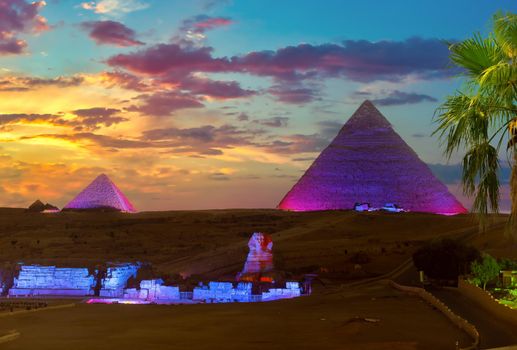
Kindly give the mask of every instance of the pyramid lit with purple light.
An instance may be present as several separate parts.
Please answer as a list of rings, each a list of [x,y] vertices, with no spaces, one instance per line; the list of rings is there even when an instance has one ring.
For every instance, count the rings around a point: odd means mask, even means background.
[[[429,168],[393,129],[388,121],[370,101],[365,101],[350,118],[327,148],[323,151],[278,205],[280,209],[304,211],[352,209],[356,203],[369,203],[372,207],[381,208],[387,203],[394,203],[406,210],[417,212],[425,212],[450,215],[468,212],[463,206],[433,174]]]
[[[120,190],[105,174],[101,174],[69,203],[62,209],[67,210],[83,210],[106,209],[116,210],[124,212],[135,212],[136,210],[128,199]]]

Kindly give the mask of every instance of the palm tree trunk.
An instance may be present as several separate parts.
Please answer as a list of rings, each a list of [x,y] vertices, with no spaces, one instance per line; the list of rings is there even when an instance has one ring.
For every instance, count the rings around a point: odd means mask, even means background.
[[[514,161],[512,169],[512,174],[510,182],[510,189],[512,205],[511,211],[510,234],[511,238],[513,239],[514,243],[517,243],[517,148],[514,151]]]

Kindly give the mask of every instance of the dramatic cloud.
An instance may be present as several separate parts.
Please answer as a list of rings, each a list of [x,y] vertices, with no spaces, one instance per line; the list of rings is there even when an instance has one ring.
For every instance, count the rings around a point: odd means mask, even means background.
[[[129,119],[115,115],[121,112],[119,109],[96,107],[94,108],[74,110],[73,113],[77,116],[76,120],[78,124],[74,129],[78,131],[83,130],[95,130],[102,126],[109,127],[116,124],[127,121]]]
[[[245,113],[241,113],[237,116],[237,120],[240,121],[248,121],[250,119],[248,115]]]
[[[267,91],[276,98],[280,102],[291,104],[303,104],[311,102],[317,99],[318,95],[317,90],[311,88],[303,87],[293,87],[288,84],[283,84],[279,85],[274,85]]]
[[[144,83],[143,79],[134,75],[128,73],[117,71],[112,72],[104,72],[99,75],[103,84],[110,88],[117,86],[125,89],[143,92],[144,91],[149,91],[153,89],[149,84]]]
[[[231,59],[232,65],[235,69],[258,75],[272,76],[281,79],[293,80],[320,75],[334,77],[342,76],[354,81],[365,82],[380,80],[397,81],[406,76],[412,74],[423,78],[440,77],[452,74],[446,67],[449,62],[447,46],[437,39],[424,39],[415,37],[402,41],[386,41],[372,42],[364,40],[348,40],[340,44],[327,44],[317,45],[303,44],[296,46],[290,46],[273,51],[265,51],[253,52],[241,57],[235,57]]]
[[[306,153],[319,152],[325,148],[328,144],[328,139],[319,134],[306,135],[298,134],[286,136],[280,140],[276,140],[267,144],[261,145],[267,152],[279,154],[291,154]]]
[[[0,114],[0,126],[20,124],[47,124],[55,126],[69,127],[76,131],[89,130],[89,131],[96,130],[102,127],[108,127],[129,120],[125,118],[114,115],[121,111],[117,109],[95,108],[91,108],[89,109],[81,109],[70,112],[76,116],[73,118],[68,118],[63,115],[45,114]]]
[[[228,125],[223,125],[219,127],[208,125],[198,127],[192,128],[169,128],[148,130],[142,133],[141,137],[137,138],[131,138],[115,137],[88,132],[84,132],[69,134],[43,134],[31,136],[23,136],[21,140],[40,138],[47,138],[65,140],[76,143],[82,144],[88,147],[95,145],[107,149],[117,150],[120,149],[142,149],[153,148],[165,150],[171,153],[190,153],[203,156],[212,155],[222,155],[221,149],[227,149],[245,145],[254,145],[250,140],[254,138],[255,132],[241,129]]]
[[[219,81],[203,78],[186,77],[177,82],[180,88],[189,91],[193,94],[200,95],[205,95],[217,99],[230,99],[248,97],[256,94],[256,92],[252,90],[248,90],[241,88],[239,83],[235,81]]]
[[[132,106],[127,109],[130,111],[135,111],[150,116],[169,116],[178,110],[192,108],[200,108],[205,106],[199,100],[191,95],[182,93],[172,92],[158,92],[150,95],[142,95],[137,98],[141,103],[137,106]]]
[[[0,91],[26,91],[41,87],[50,86],[64,87],[77,86],[84,82],[84,78],[79,76],[49,78],[27,77],[11,76],[0,78]]]
[[[17,39],[17,34],[27,32],[39,33],[49,29],[46,19],[38,14],[41,8],[47,4],[43,1],[27,2],[24,0],[0,0],[0,55],[19,54],[23,53],[28,43],[23,40]]]
[[[431,96],[423,94],[402,92],[404,91],[395,90],[388,93],[385,97],[370,100],[375,104],[381,106],[405,105],[406,104],[414,104],[422,102],[437,102],[438,100]]]
[[[119,22],[108,20],[104,21],[93,21],[81,23],[81,27],[89,32],[89,36],[98,44],[107,44],[122,47],[141,45],[143,45],[143,42],[136,40],[134,31],[123,24]]]
[[[81,3],[81,7],[86,10],[90,10],[98,14],[104,14],[102,15],[117,17],[129,13],[136,11],[145,9],[149,7],[149,4],[135,0],[102,0],[100,1],[95,1],[85,2]]]
[[[203,125],[205,126],[190,128],[177,128],[155,129],[143,132],[142,139],[147,141],[160,142],[162,145],[165,144],[169,147],[181,148],[188,144],[187,151],[196,151],[202,154],[213,154],[214,150],[222,148],[232,148],[237,146],[252,145],[251,141],[254,136],[253,132],[246,130],[240,129],[230,125],[224,125],[217,127],[210,125]]]
[[[346,41],[342,44],[302,45],[285,47],[274,51],[264,51],[252,52],[242,56],[215,58],[212,54],[212,48],[187,46],[176,43],[156,45],[133,53],[116,55],[108,59],[107,63],[111,66],[124,69],[138,75],[152,76],[158,81],[171,83],[176,87],[193,95],[205,95],[217,99],[247,97],[253,95],[254,91],[242,89],[237,82],[214,81],[206,78],[194,78],[197,73],[246,73],[259,76],[270,76],[277,82],[266,91],[279,102],[291,104],[305,104],[319,99],[319,88],[314,82],[318,79],[332,77],[343,77],[353,81],[368,82],[377,80],[398,81],[410,75],[425,79],[449,76],[452,72],[446,68],[448,61],[448,49],[439,39],[410,38],[404,41],[382,41],[378,42],[358,41]],[[395,90],[374,100],[379,105],[393,105],[415,103],[426,101],[436,101],[432,96]],[[208,22],[190,20],[189,25],[194,27],[196,23],[205,23],[198,28],[210,28],[218,22],[211,17],[204,17]]]
[[[228,26],[234,22],[229,18],[223,17],[213,17],[205,15],[199,15],[183,21],[182,25],[180,30],[186,32],[201,33],[205,33],[206,31],[214,29],[219,27]]]
[[[288,117],[274,117],[266,119],[256,120],[253,122],[264,126],[276,128],[283,127],[287,127],[289,119]]]
[[[194,72],[219,72],[230,71],[229,62],[226,58],[216,59],[211,56],[212,48],[208,47],[197,48],[191,47],[183,47],[178,44],[159,44],[137,52],[129,54],[119,54],[109,58],[107,62],[110,66],[124,68],[134,73],[147,74],[151,75],[156,74],[174,73],[177,76],[181,75],[186,76]]]

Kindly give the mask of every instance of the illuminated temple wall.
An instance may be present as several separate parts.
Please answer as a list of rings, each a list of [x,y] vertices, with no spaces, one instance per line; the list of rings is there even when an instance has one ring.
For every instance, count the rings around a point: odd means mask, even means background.
[[[58,268],[54,266],[25,265],[22,266],[18,277],[14,279],[13,287],[9,291],[9,296],[49,295],[54,296],[84,296],[93,295],[94,291],[95,280],[94,276],[90,274],[87,268]]]
[[[281,209],[303,211],[353,209],[355,203],[368,203],[375,208],[381,208],[387,203],[394,203],[409,211],[445,214],[454,214],[463,213],[467,211],[462,205],[434,175],[429,168],[410,147],[394,130],[389,122],[375,107],[371,102],[365,101],[346,123],[332,142],[318,157],[277,206]]]
[[[124,289],[127,285],[127,281],[132,277],[136,277],[140,264],[135,264],[128,263],[126,264],[120,264],[116,266],[108,267],[105,278],[103,278],[102,283],[102,287],[100,291],[100,296],[105,297],[122,297],[124,293]]]
[[[301,295],[301,291],[300,286],[298,282],[286,282],[286,288],[273,288],[266,292],[262,292],[262,301],[269,301],[283,299],[288,299],[302,296]]]
[[[252,295],[252,283],[246,282],[239,282],[235,288],[231,282],[210,282],[208,286],[200,286],[193,289],[193,301],[199,301],[220,303],[231,302],[245,302],[268,301],[298,297],[302,295],[300,286],[298,282],[286,282],[286,288],[272,288],[262,294],[256,295]]]
[[[179,287],[175,286],[164,286],[162,279],[155,279],[153,280],[142,280],[140,283],[140,289],[134,288],[128,288],[124,290],[123,297],[125,299],[134,299],[151,301],[170,300],[180,300],[180,294]]]

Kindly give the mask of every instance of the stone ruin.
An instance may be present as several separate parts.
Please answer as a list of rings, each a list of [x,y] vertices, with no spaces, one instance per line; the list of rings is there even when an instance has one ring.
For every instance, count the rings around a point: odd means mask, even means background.
[[[163,286],[163,279],[154,279],[152,280],[142,280],[140,283],[140,288],[128,288],[124,289],[123,298],[126,299],[133,299],[149,301],[154,302],[159,301],[176,300],[180,300],[180,294],[179,287],[175,286]]]
[[[125,263],[123,264],[117,264],[113,266],[107,268],[106,274],[102,281],[102,285],[99,296],[104,297],[122,297],[124,294],[124,290],[127,284],[128,280],[132,277],[136,277],[140,264]]]
[[[29,265],[25,265],[21,267],[18,277],[14,278],[13,286],[8,293],[9,296],[88,296],[94,295],[95,277],[91,274],[87,268],[60,268],[53,266]]]
[[[273,282],[271,277],[266,275],[273,271],[272,239],[270,235],[257,232],[252,235],[248,245],[250,250],[238,283],[212,281],[205,285],[201,283],[191,291],[180,292],[179,286],[166,286],[162,279],[144,279],[140,281],[139,288],[127,288],[129,278],[136,278],[142,263],[108,263],[108,267],[104,269],[97,269],[92,273],[86,268],[58,268],[54,266],[28,265],[22,265],[18,277],[14,278],[13,286],[8,292],[9,297],[52,296],[93,296],[98,294],[99,298],[91,298],[88,303],[110,303],[117,302],[129,304],[168,303],[200,303],[257,302],[299,297],[303,294],[299,282],[286,282],[285,288],[274,288],[269,284],[262,284],[258,292],[254,294],[253,287],[253,282],[264,282],[265,273],[267,278],[266,282]]]
[[[249,251],[243,270],[238,274],[237,279],[244,281],[272,281],[271,277],[265,276],[268,272],[272,272],[274,268],[273,261],[273,255],[272,251],[273,243],[272,238],[270,235],[259,232],[254,232],[248,243]]]
[[[211,281],[207,285],[201,284],[189,292],[180,292],[179,286],[165,286],[162,279],[141,280],[138,288],[126,288],[129,278],[136,276],[141,264],[134,264],[126,263],[108,267],[106,274],[101,280],[100,298],[93,298],[88,301],[92,303],[101,302],[109,303],[113,302],[130,303],[176,303],[193,302],[200,303],[257,302],[299,297],[303,294],[299,282],[286,282],[286,288],[269,288],[261,293],[253,294],[253,282],[242,282],[236,283]],[[9,297],[52,296],[59,297],[73,297],[94,296],[97,277],[86,268],[60,268],[53,266],[29,265],[22,265],[18,277],[14,278],[14,285],[8,292]]]

